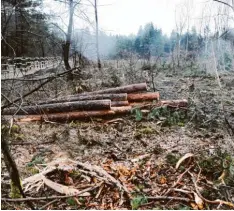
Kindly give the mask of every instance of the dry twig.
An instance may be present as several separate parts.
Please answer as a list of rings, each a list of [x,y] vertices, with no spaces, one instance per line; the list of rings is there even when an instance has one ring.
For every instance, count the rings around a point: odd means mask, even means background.
[[[71,195],[61,196],[56,196],[44,197],[32,198],[34,197],[22,198],[13,199],[9,198],[1,198],[1,201],[18,202],[32,201],[47,200],[60,199],[64,199],[72,197],[78,196],[86,192],[91,191],[95,189],[101,185],[100,184],[96,185],[96,186],[85,189],[75,194]]]

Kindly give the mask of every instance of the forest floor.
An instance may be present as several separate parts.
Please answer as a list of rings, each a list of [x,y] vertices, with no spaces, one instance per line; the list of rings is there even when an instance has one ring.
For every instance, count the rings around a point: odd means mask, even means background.
[[[94,118],[89,121],[75,121],[67,123],[15,123],[12,132],[14,139],[11,143],[11,150],[19,169],[22,180],[43,170],[47,164],[53,161],[62,161],[69,159],[98,166],[122,184],[126,189],[121,191],[114,182],[106,181],[105,176],[93,174],[91,170],[82,171],[75,169],[64,171],[58,170],[46,176],[54,182],[75,188],[80,191],[89,188],[84,196],[71,197],[63,199],[37,200],[33,202],[37,208],[50,209],[227,209],[234,208],[230,202],[234,203],[234,163],[233,159],[234,145],[234,138],[230,126],[234,126],[234,74],[221,75],[222,91],[219,87],[215,77],[205,75],[193,77],[186,77],[182,75],[174,75],[163,73],[158,73],[154,91],[159,91],[161,99],[189,99],[189,105],[186,120],[174,123],[169,122],[165,116],[161,118],[148,120],[144,115],[139,121],[134,114],[116,117],[114,120]],[[46,185],[42,185],[39,189],[26,192],[28,196],[37,198],[47,196],[60,195]],[[9,180],[3,163],[2,168],[2,198],[9,198]],[[2,209],[23,209],[28,206],[23,203],[2,201]],[[97,89],[103,86],[97,82],[93,83],[89,82],[99,77],[94,75],[84,83],[93,85],[89,89]],[[185,155],[189,155],[189,159],[183,159],[177,170],[178,160]],[[224,105],[226,117],[230,125],[225,122],[224,115],[221,105],[221,100]],[[135,82],[141,82],[140,76]],[[105,74],[101,77],[105,79]]]

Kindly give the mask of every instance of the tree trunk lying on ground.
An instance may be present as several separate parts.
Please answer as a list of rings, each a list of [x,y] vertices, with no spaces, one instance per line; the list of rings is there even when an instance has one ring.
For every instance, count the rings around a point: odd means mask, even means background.
[[[103,100],[108,99],[114,101],[127,101],[127,93],[111,94],[103,94],[89,95],[87,92],[87,95],[70,95],[68,96],[55,99],[51,99],[44,101],[39,102],[37,103],[38,105],[54,103],[70,102],[74,101],[78,101],[95,100]]]
[[[127,101],[111,101],[111,107],[115,107],[128,106],[129,104],[129,102]]]
[[[43,115],[29,115],[15,118],[15,121],[20,122],[43,121],[46,121],[44,120],[51,121],[67,121],[79,119],[83,119],[95,117],[111,116],[117,114],[125,114],[131,111],[132,107],[130,106],[124,106],[122,107],[112,107],[111,110],[93,111],[82,111],[72,112],[62,113],[58,113]]]
[[[146,106],[150,106],[159,107],[165,105],[167,105],[171,107],[187,107],[188,105],[188,101],[185,99],[181,99],[183,100],[166,100],[160,101],[154,104],[155,103],[149,102],[151,101],[140,103],[142,102],[133,102],[129,104],[132,106],[140,106],[138,107]]]
[[[15,118],[15,121],[21,122],[42,121],[48,120],[49,121],[67,121],[79,119],[86,119],[92,117],[99,117],[110,116],[118,114],[126,114],[130,112],[132,110],[133,106],[137,106],[141,107],[148,106],[159,107],[164,105],[168,105],[172,107],[181,108],[185,108],[189,105],[188,104],[187,100],[168,100],[164,101],[161,101],[155,104],[151,103],[130,103],[130,106],[114,107],[111,108],[111,110],[83,111],[66,112],[62,113],[54,113],[50,114],[34,115],[20,116]]]
[[[111,101],[109,100],[98,100],[94,101],[85,101],[67,102],[63,103],[47,104],[40,105],[34,106],[24,106],[19,110],[20,109],[14,107],[10,108],[4,110],[2,114],[5,115],[12,115],[17,113],[18,114],[41,114],[50,113],[65,112],[81,110],[81,111],[86,110],[84,111],[91,110],[110,110],[111,108]]]
[[[185,99],[181,99],[183,100],[166,100],[160,101],[161,105],[169,105],[173,107],[187,107],[188,105],[188,101]]]
[[[84,93],[80,94],[82,95],[94,94],[98,94],[115,93],[130,93],[142,91],[147,91],[147,84],[145,83],[140,83],[138,84],[126,85],[126,86],[111,88],[103,90],[96,91]]]
[[[151,93],[146,93],[132,94],[128,94],[127,97],[128,101],[131,102],[143,101],[152,100],[159,100],[159,94],[158,92],[155,92]]]

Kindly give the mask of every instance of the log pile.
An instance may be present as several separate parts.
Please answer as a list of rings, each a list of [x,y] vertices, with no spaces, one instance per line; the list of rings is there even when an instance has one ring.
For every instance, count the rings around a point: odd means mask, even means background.
[[[38,102],[34,105],[18,107],[12,107],[4,110],[2,114],[5,115],[15,115],[15,120],[20,122],[37,121],[67,121],[79,119],[83,119],[95,117],[100,117],[111,116],[121,114],[126,114],[130,112],[134,107],[143,107],[149,105],[155,107],[160,107],[166,105],[176,108],[186,108],[188,104],[186,100],[170,100],[160,101],[160,96],[158,92],[147,92],[147,87],[146,83],[140,83],[119,87],[113,88],[97,91],[73,95],[66,96],[54,99],[50,99],[43,101]]]

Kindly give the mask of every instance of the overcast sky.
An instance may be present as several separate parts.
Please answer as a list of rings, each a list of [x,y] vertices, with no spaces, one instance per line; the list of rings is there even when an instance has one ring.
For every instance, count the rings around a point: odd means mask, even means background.
[[[107,33],[116,34],[122,34],[127,35],[132,34],[136,34],[141,24],[143,27],[146,23],[153,22],[154,25],[162,29],[163,33],[170,35],[171,31],[176,28],[176,22],[178,27],[180,23],[185,23],[184,30],[187,30],[187,26],[196,26],[198,31],[206,24],[210,24],[210,27],[214,28],[214,22],[217,21],[217,5],[221,7],[221,5],[211,0],[97,0],[99,5],[98,10],[99,23],[100,29]],[[79,8],[84,12],[77,12],[77,16],[75,16],[75,21],[74,28],[83,28],[88,27],[91,25],[82,19],[86,19],[86,14],[92,23],[94,20],[94,10],[88,1],[83,0],[83,6]],[[46,0],[45,7],[51,9],[51,12],[56,12],[63,17],[59,21],[62,25],[62,20],[66,21],[67,14],[64,5],[54,3],[51,5],[52,0]],[[225,16],[221,16],[221,22],[217,25],[220,25],[228,19],[230,25],[234,27],[234,20]],[[228,10],[223,4],[219,14],[223,15],[225,7]],[[232,19],[234,17],[234,13],[229,9],[229,15],[232,15]],[[90,2],[94,2],[94,0],[89,0]],[[189,16],[189,20],[185,18]]]

